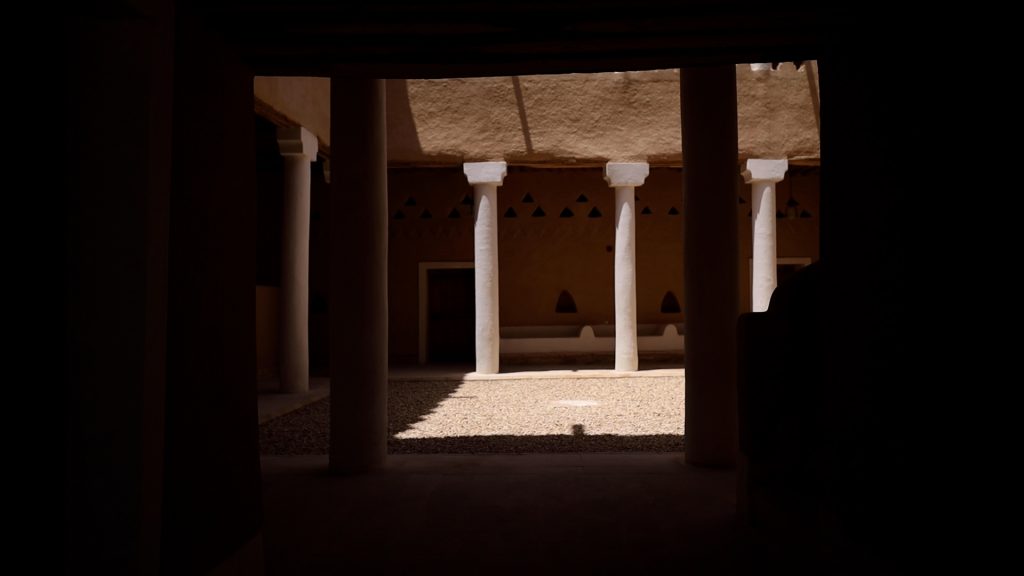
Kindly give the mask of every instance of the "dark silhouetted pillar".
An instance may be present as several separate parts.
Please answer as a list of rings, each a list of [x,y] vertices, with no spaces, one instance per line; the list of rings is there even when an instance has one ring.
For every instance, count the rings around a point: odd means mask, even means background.
[[[821,252],[823,293],[816,311],[823,329],[819,337],[825,347],[818,435],[825,447],[813,462],[817,473],[824,479],[814,509],[817,519],[828,518],[828,548],[853,556],[869,550],[895,572],[912,572],[926,551],[906,540],[906,534],[921,529],[933,504],[918,488],[930,477],[924,456],[931,429],[921,417],[921,399],[931,395],[931,382],[949,378],[949,363],[936,360],[935,350],[942,350],[944,333],[938,326],[946,318],[918,295],[934,282],[912,256],[933,252],[933,238],[917,232],[918,199],[927,193],[928,184],[906,167],[928,164],[931,145],[957,133],[916,103],[927,97],[932,68],[866,70],[862,63],[899,57],[909,61],[926,61],[917,51],[928,43],[903,44],[906,24],[899,18],[878,20],[872,10],[857,14],[864,27],[837,21],[835,29],[851,31],[848,36],[838,35],[820,61],[822,95],[821,118]],[[934,97],[942,104],[955,107],[963,94],[955,89]],[[942,290],[954,302],[970,302],[953,282]],[[868,206],[857,198],[869,181],[871,198],[885,199]],[[863,30],[873,30],[869,46],[857,40]],[[956,182],[960,172],[949,163],[949,182]],[[964,358],[976,357],[968,347],[954,354]]]
[[[330,209],[330,348],[331,404],[330,469],[339,473],[358,473],[383,466],[386,455],[387,417],[387,312],[387,172],[385,84],[383,80],[356,78],[331,78],[331,146],[332,164]]]
[[[67,174],[63,185],[68,201],[63,227],[67,262],[65,291],[66,324],[45,329],[64,332],[66,361],[66,446],[64,556],[68,573],[155,574],[159,572],[163,480],[164,408],[167,316],[167,254],[171,164],[174,25],[169,2],[151,2],[150,13],[119,18],[111,14],[76,18],[63,39],[67,93],[60,99],[67,106],[63,137],[66,149],[54,164]]]
[[[165,574],[204,574],[230,567],[238,574],[261,569],[261,485],[258,434],[255,335],[255,277],[256,199],[252,76],[233,49],[178,6],[174,61],[173,163],[170,208],[165,475],[162,565]]]
[[[685,340],[685,415],[686,459],[689,464],[728,468],[735,464],[737,448],[736,365],[736,335],[738,312],[738,253],[736,205],[738,177],[736,87],[735,66],[702,67],[681,70],[682,141],[684,172],[683,214],[684,218],[684,308],[686,331]]]

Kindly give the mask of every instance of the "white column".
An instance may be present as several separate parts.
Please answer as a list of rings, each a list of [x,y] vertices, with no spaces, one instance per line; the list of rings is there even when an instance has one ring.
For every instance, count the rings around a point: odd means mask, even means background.
[[[750,159],[746,161],[746,167],[742,174],[745,182],[752,185],[753,236],[752,269],[752,311],[762,312],[767,310],[773,293],[777,285],[776,218],[776,183],[782,180],[788,168],[788,160],[775,160]]]
[[[282,235],[279,348],[280,378],[281,391],[289,393],[307,392],[309,388],[308,310],[311,164],[317,158],[318,144],[316,136],[303,127],[280,127],[278,131],[278,144],[284,160],[284,191]]]
[[[619,371],[636,371],[638,367],[637,323],[636,318],[635,203],[635,187],[642,186],[649,173],[649,165],[645,163],[610,163],[605,166],[605,179],[610,186],[615,188],[615,225],[616,229],[614,267],[615,323],[615,369]]]
[[[501,185],[507,172],[506,162],[477,162],[464,164],[464,172],[474,191],[474,255],[475,277],[475,325],[476,373],[493,374],[499,371],[500,336],[499,327],[499,291],[497,205],[497,187]]]

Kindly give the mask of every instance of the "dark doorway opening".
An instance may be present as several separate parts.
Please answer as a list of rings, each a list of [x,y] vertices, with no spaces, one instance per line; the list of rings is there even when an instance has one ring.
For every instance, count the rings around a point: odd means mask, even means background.
[[[472,363],[475,359],[475,329],[474,268],[459,268],[457,269],[432,269],[428,271],[427,285],[428,295],[427,317],[428,343],[428,361],[440,363]]]

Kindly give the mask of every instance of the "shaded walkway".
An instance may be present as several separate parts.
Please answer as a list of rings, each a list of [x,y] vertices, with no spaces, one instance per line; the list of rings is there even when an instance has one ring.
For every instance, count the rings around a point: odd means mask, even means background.
[[[344,573],[419,574],[730,574],[742,572],[734,529],[735,473],[684,466],[681,454],[550,454],[546,455],[391,455],[385,471],[360,477],[328,477],[326,457],[264,457],[264,545],[268,575],[340,574]]]

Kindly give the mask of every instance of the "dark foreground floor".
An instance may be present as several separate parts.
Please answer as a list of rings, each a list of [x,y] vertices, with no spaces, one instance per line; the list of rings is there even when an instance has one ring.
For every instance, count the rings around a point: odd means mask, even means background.
[[[341,574],[728,574],[743,572],[734,528],[735,506],[735,473],[686,467],[680,454],[422,455],[392,455],[385,471],[365,476],[328,477],[326,456],[269,456],[262,459],[264,479],[264,545],[268,575]]]

